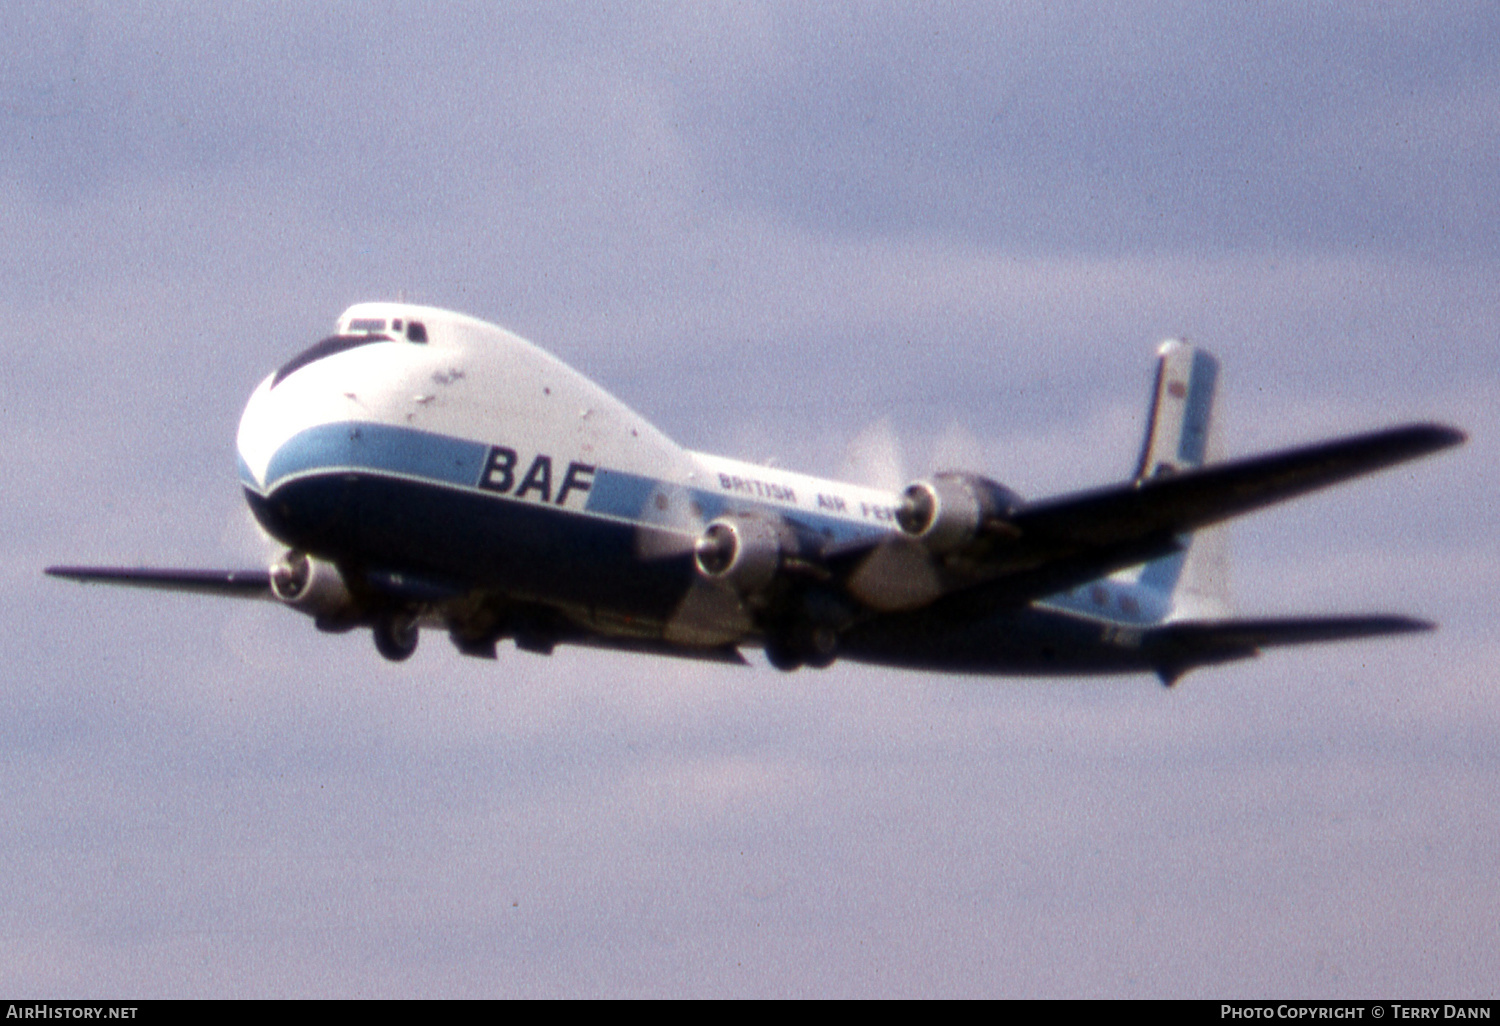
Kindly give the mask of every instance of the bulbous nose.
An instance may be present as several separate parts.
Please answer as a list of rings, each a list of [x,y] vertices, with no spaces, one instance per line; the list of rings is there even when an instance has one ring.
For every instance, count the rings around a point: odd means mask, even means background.
[[[273,378],[268,376],[251,395],[242,413],[237,433],[236,444],[239,477],[243,485],[259,493],[265,492],[265,476],[270,458],[280,440],[276,426],[271,393]]]

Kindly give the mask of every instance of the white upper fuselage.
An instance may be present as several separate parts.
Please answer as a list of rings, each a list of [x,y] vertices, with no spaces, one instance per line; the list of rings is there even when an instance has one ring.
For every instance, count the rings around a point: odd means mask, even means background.
[[[497,326],[446,310],[395,303],[365,303],[350,307],[338,320],[339,333],[348,333],[350,323],[379,321],[396,341],[360,346],[311,362],[274,385],[269,375],[251,396],[240,425],[237,443],[245,485],[265,495],[283,480],[278,475],[268,480],[274,456],[299,434],[324,425],[369,423],[515,449],[518,486],[537,455],[546,453],[554,467],[553,502],[565,467],[572,462],[634,475],[686,489],[720,493],[731,506],[796,510],[862,531],[893,531],[898,494],[686,450],[600,387],[543,350]],[[424,327],[427,343],[405,342],[401,330],[414,321]],[[574,493],[564,505],[582,510],[582,495]],[[541,501],[541,490],[532,488],[522,500]]]

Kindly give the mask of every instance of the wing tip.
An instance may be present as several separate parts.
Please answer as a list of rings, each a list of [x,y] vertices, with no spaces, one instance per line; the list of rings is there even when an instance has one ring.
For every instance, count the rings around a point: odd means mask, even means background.
[[[1427,422],[1411,425],[1408,430],[1431,446],[1431,452],[1464,444],[1468,439],[1468,433],[1454,426],[1435,422]]]
[[[1393,616],[1388,618],[1389,622],[1388,629],[1381,632],[1391,634],[1432,632],[1438,629],[1439,624],[1433,621],[1417,618],[1402,616]]]
[[[89,568],[62,565],[44,567],[44,575],[83,582],[89,581]]]

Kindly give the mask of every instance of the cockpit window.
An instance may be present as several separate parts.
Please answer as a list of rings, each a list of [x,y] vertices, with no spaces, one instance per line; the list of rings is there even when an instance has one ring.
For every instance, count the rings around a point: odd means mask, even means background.
[[[428,339],[425,325],[421,322],[411,321],[407,327],[406,336],[409,341],[416,343],[426,343]]]
[[[353,319],[348,323],[347,333],[370,332],[383,332],[386,328],[386,321],[382,319],[362,318],[364,319]]]
[[[374,343],[395,341],[386,335],[385,334],[342,334],[328,337],[303,351],[278,369],[272,381],[273,388],[293,372],[313,362],[350,349]],[[361,322],[353,321],[350,327]],[[382,320],[371,323],[384,323]]]

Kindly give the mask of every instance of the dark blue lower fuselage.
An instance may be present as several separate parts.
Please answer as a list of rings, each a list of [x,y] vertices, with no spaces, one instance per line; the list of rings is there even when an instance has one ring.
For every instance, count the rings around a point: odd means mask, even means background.
[[[650,526],[403,477],[343,470],[285,480],[265,496],[247,487],[246,498],[262,526],[292,547],[319,555],[356,574],[394,573],[447,588],[452,595],[491,593],[515,602],[600,611],[641,624],[666,624],[696,578],[689,547],[641,543]],[[1034,605],[997,609],[984,605],[981,595],[964,593],[915,611],[872,615],[847,629],[840,640],[840,657],[876,664],[948,672],[1050,674],[1117,673],[1151,669],[1141,649],[1109,640],[1107,623]]]

